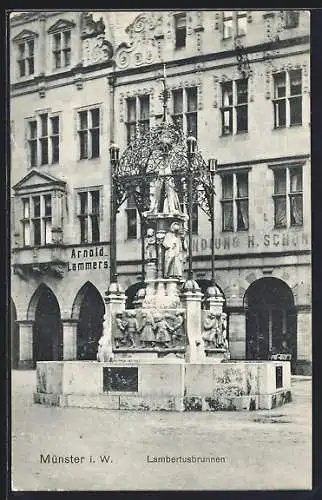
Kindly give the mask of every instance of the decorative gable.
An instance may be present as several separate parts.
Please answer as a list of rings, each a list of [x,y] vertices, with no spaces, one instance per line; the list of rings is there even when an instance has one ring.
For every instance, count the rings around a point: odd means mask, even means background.
[[[57,188],[62,190],[65,189],[66,182],[56,178],[53,176],[33,170],[22,179],[18,183],[13,186],[13,190],[19,195],[19,192],[28,191],[38,188],[44,188],[48,189],[53,188]]]
[[[58,32],[66,30],[70,30],[74,28],[77,25],[73,22],[68,20],[60,19],[48,29],[48,34],[52,34]]]
[[[15,42],[19,42],[27,40],[38,37],[39,36],[37,33],[30,30],[24,29],[17,35],[13,38],[14,43]]]

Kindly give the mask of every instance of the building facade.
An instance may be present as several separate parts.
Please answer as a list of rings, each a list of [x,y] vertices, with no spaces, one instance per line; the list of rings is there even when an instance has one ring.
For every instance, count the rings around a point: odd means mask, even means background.
[[[166,77],[168,92],[168,115],[187,135],[193,133],[205,160],[216,159],[215,190],[215,280],[225,299],[231,355],[233,359],[266,359],[271,352],[291,351],[294,373],[311,373],[311,236],[310,165],[310,19],[307,11],[213,11],[113,12],[93,13],[59,11],[21,14],[11,18],[11,117],[12,259],[11,299],[13,367],[31,367],[40,359],[95,359],[98,339],[101,335],[105,307],[103,298],[109,284],[110,228],[110,143],[117,142],[121,155],[135,134],[142,133],[162,121],[162,78]],[[130,306],[141,280],[141,236],[139,214],[129,197],[117,215],[117,272]],[[209,285],[211,276],[211,228],[207,216],[195,205],[193,211],[193,274],[204,292]]]

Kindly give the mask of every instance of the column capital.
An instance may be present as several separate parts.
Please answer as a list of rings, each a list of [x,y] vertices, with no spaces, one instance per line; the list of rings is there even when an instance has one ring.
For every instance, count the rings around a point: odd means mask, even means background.
[[[68,325],[73,326],[77,326],[79,321],[77,319],[71,318],[61,318],[62,323]]]

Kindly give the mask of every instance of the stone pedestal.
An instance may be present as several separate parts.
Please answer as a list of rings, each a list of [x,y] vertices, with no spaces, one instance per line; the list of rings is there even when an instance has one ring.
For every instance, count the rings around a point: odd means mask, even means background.
[[[105,306],[105,312],[103,328],[103,336],[108,338],[104,338],[106,343],[112,346],[112,319],[116,313],[121,312],[125,310],[125,305],[126,297],[124,293],[120,289],[118,285],[114,283],[112,283],[109,288],[108,292],[104,298]]]
[[[77,328],[78,322],[71,320],[63,320],[63,360],[77,360]]]
[[[221,296],[208,296],[206,299],[207,309],[215,314],[220,314],[223,312],[223,308],[224,300]]]
[[[19,369],[29,369],[33,368],[33,321],[18,321],[19,329]]]
[[[184,291],[181,297],[181,300],[186,310],[186,329],[188,344],[186,350],[186,357],[185,355],[186,362],[190,363],[203,362],[206,358],[204,347],[204,343],[201,334],[201,304],[202,294],[196,282],[190,280],[184,284]],[[189,290],[189,281],[196,284],[194,290]]]
[[[231,359],[246,359],[246,313],[244,309],[237,309],[239,310],[230,311],[229,316],[229,348],[231,356]]]

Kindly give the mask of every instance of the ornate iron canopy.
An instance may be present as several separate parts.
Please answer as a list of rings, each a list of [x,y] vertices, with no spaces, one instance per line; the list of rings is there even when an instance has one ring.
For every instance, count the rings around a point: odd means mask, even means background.
[[[182,202],[186,202],[187,196],[187,178],[191,173],[192,181],[192,192],[194,201],[210,216],[213,211],[211,206],[213,189],[212,177],[207,164],[198,150],[189,155],[187,149],[187,139],[182,132],[175,124],[164,121],[148,131],[139,131],[121,156],[112,173],[114,191],[116,195],[118,208],[127,199],[129,195],[133,195],[138,210],[140,214],[149,209],[150,199],[150,184],[162,176],[164,180],[172,183]]]

